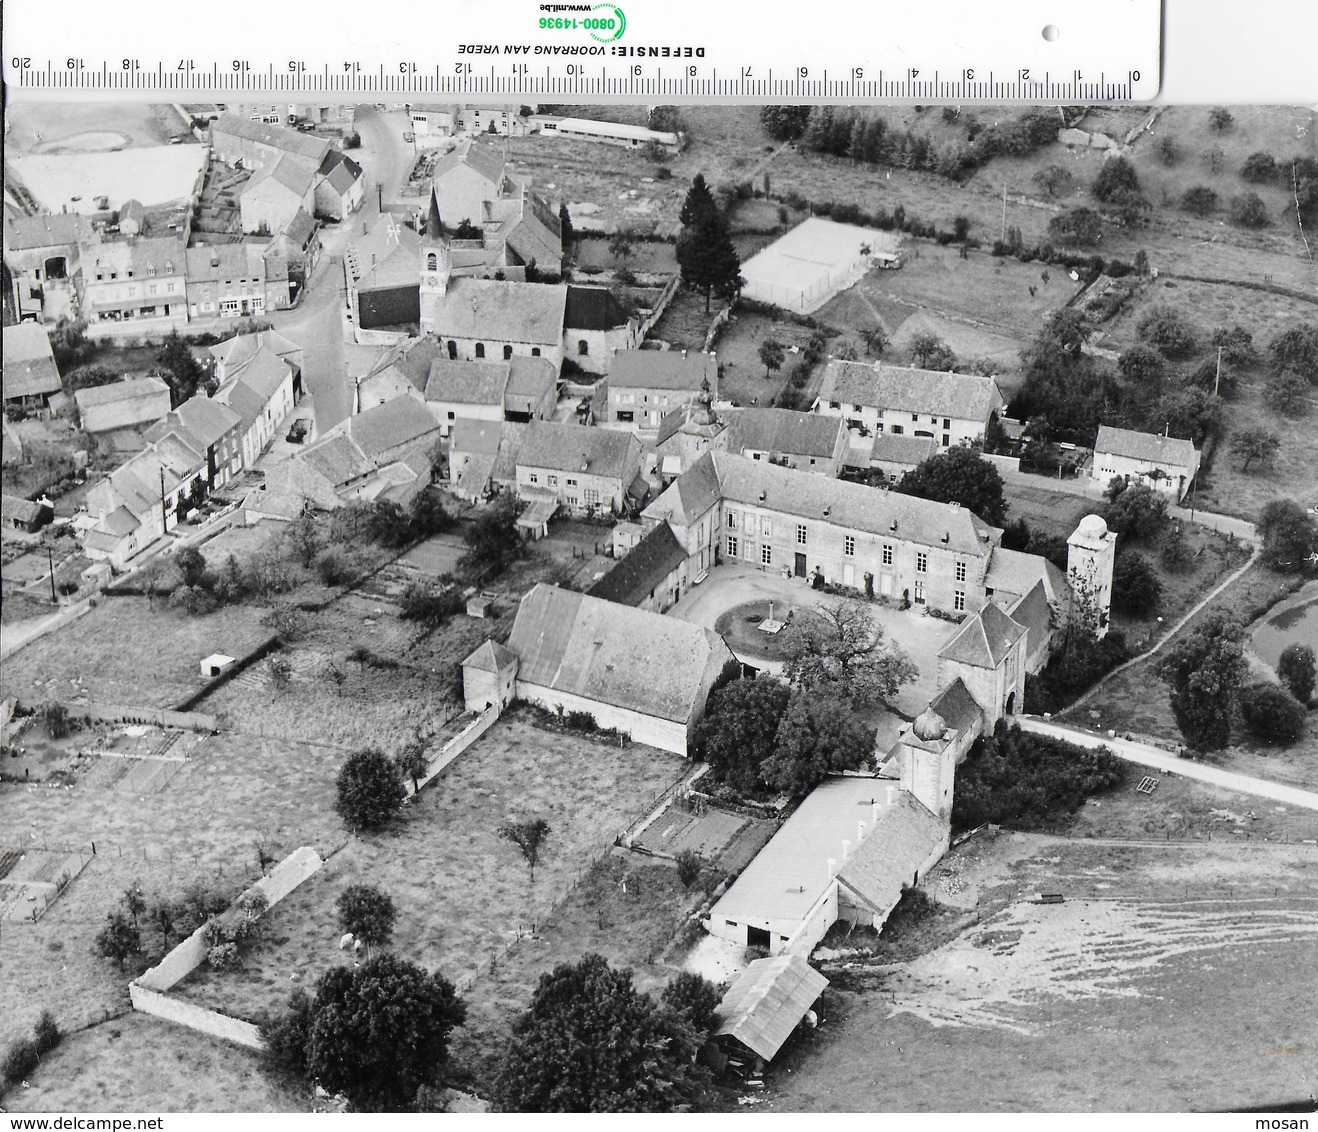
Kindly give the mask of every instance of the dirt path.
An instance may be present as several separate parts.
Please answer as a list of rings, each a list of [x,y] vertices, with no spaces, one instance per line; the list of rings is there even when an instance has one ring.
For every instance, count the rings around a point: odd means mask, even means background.
[[[1318,793],[1255,777],[1234,773],[1179,757],[1152,745],[1098,734],[1022,715],[1019,721],[1022,730],[1057,738],[1089,748],[1105,747],[1115,755],[1136,764],[1157,769],[1167,774],[1176,774],[1242,793],[1268,798],[1274,801],[1318,811]]]

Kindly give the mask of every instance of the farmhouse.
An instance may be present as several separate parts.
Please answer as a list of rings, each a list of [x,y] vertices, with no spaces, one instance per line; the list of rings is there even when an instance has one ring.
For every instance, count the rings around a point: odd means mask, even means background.
[[[362,206],[365,193],[365,182],[364,171],[359,164],[336,149],[329,149],[317,169],[317,178],[314,190],[314,216],[336,221],[346,220]]]
[[[300,211],[310,214],[315,210],[316,185],[319,178],[316,165],[289,154],[283,154],[261,165],[241,189],[239,199],[242,229],[244,233],[271,235],[284,229]]]
[[[48,406],[50,396],[61,391],[61,379],[46,329],[38,323],[28,322],[6,327],[3,334],[3,363],[0,372],[3,402],[6,407],[13,405],[28,409],[42,409]]]
[[[664,613],[681,598],[683,591],[690,588],[689,561],[684,548],[667,523],[661,523],[643,534],[633,547],[622,556],[619,562],[587,591],[592,596],[660,613]]]
[[[424,397],[432,363],[440,354],[440,344],[432,335],[406,339],[394,347],[387,348],[365,374],[356,380],[356,400],[355,411],[360,412],[400,396]]]
[[[840,291],[858,282],[871,267],[900,267],[901,234],[843,224],[812,216],[747,261],[742,267],[742,297],[804,314],[817,309]]]
[[[516,458],[516,488],[519,495],[530,497],[553,497],[562,505],[575,511],[623,510],[630,490],[640,471],[641,445],[634,435],[573,424],[536,420],[527,425]]]
[[[1200,461],[1200,454],[1189,440],[1100,425],[1095,443],[1091,478],[1105,484],[1115,477],[1139,483],[1170,495],[1178,502],[1184,498],[1194,480]]]
[[[629,734],[633,740],[684,756],[713,682],[734,658],[721,638],[711,630],[660,615],[540,583],[521,600],[504,653],[496,654],[494,678],[502,685],[500,673],[513,666],[515,697],[554,711],[589,713],[601,727]],[[489,677],[490,651],[484,644],[463,662],[465,698],[468,710],[479,711],[503,698]]]
[[[330,142],[322,137],[273,124],[253,120],[230,112],[211,122],[209,129],[212,153],[217,160],[229,163],[241,160],[247,168],[255,168],[274,161],[285,154],[301,159],[315,168],[322,162],[330,148]]]
[[[755,407],[729,410],[724,413],[728,419],[727,449],[731,452],[793,469],[835,477],[840,474],[848,446],[848,433],[840,420],[781,408]]]
[[[482,145],[469,140],[462,143],[436,162],[432,177],[433,198],[439,212],[455,228],[465,220],[478,227],[482,219],[484,202],[501,199],[508,184],[504,155],[491,145]]]
[[[478,502],[497,489],[515,490],[517,454],[528,425],[505,421],[501,423],[459,418],[454,423],[449,442],[449,490],[459,497],[470,502]]]
[[[169,386],[160,378],[149,376],[76,390],[74,394],[82,429],[93,434],[150,424],[163,418],[170,412],[171,396]]]
[[[3,225],[3,261],[12,279],[12,296],[15,306],[15,318],[21,321],[25,315],[37,315],[42,321],[52,323],[62,316],[73,315],[74,280],[80,271],[80,245],[94,238],[90,222],[80,213],[42,213],[32,216],[11,216],[6,209]]]
[[[896,484],[905,473],[914,469],[938,452],[937,443],[933,438],[886,433],[864,436],[851,433],[851,445],[847,457],[847,465],[863,469],[873,469],[883,474],[889,483]]]
[[[440,437],[440,426],[425,404],[414,398],[405,397],[393,400],[350,417],[326,433],[327,437],[340,434],[350,437],[374,465],[381,466],[400,459],[419,448],[433,444]]]
[[[704,388],[709,387],[717,396],[718,367],[716,354],[685,351],[627,350],[616,353],[611,359],[607,387],[606,423],[627,426],[637,431],[658,431],[665,417],[679,407],[693,403]]]
[[[970,374],[957,374],[834,359],[829,361],[813,412],[842,417],[849,428],[864,434],[904,435],[935,440],[942,447],[981,440],[993,415],[1002,411],[1005,402],[994,378]]]

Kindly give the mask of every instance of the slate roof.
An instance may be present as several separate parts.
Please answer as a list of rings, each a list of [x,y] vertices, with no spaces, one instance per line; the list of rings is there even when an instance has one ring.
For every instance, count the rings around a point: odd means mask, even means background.
[[[728,413],[730,449],[734,451],[759,451],[831,460],[844,427],[842,418],[795,411],[783,408],[741,408]]]
[[[717,385],[717,360],[715,355],[691,351],[628,350],[617,352],[611,359],[609,377],[610,388],[658,389],[698,391],[705,380],[709,380],[711,388]]]
[[[617,478],[629,483],[639,465],[640,444],[630,432],[604,429],[581,425],[537,420],[527,424],[517,457],[518,467],[539,468],[568,472],[588,471],[593,475]]]
[[[982,557],[990,553],[992,528],[967,509],[793,469],[730,453],[713,452],[701,457],[646,510],[646,517],[665,518],[672,514],[692,516],[721,500],[829,523],[863,532],[884,535],[923,545],[944,547],[963,554]],[[692,476],[692,488],[682,482]]]
[[[1192,441],[1113,427],[1100,424],[1094,448],[1095,460],[1103,453],[1141,461],[1166,469],[1175,467],[1190,468],[1195,466],[1198,456]]]
[[[994,378],[970,374],[958,374],[886,365],[881,362],[872,363],[830,359],[815,404],[838,402],[841,406],[859,405],[975,421],[986,421],[991,413],[1002,409],[1004,402]]]
[[[511,368],[508,362],[456,360],[441,356],[432,361],[425,389],[425,401],[430,402],[502,406]]]
[[[965,732],[983,723],[983,716],[980,707],[960,677],[958,677],[942,688],[929,705],[950,727],[959,732]]]
[[[530,357],[515,354],[511,360],[508,380],[504,393],[505,409],[521,412],[528,412],[540,403],[557,383],[557,373],[552,362],[543,357]]]
[[[79,409],[148,397],[155,397],[163,393],[168,397],[169,387],[164,381],[153,376],[147,376],[75,390],[74,397]]]
[[[127,506],[121,506],[107,514],[97,527],[103,532],[118,538],[122,538],[130,534],[142,524]]]
[[[1014,621],[994,603],[988,602],[975,616],[967,619],[957,633],[938,653],[938,657],[988,669],[996,668],[1014,644],[1026,631],[1024,626]]]
[[[904,888],[914,883],[916,874],[948,839],[948,826],[909,793],[902,791],[837,874],[839,883],[876,913],[886,916],[900,899]]]
[[[937,450],[936,442],[931,438],[902,435],[896,435],[885,432],[874,436],[870,456],[871,463],[881,462],[902,464],[914,467],[933,456]]]
[[[461,166],[474,171],[496,188],[502,182],[505,166],[505,159],[501,151],[491,146],[469,142],[456,148],[436,161],[431,178],[437,182]]]
[[[630,315],[609,289],[604,287],[587,287],[572,285],[568,289],[564,320],[565,327],[573,329],[603,331],[628,324]]]
[[[294,458],[324,477],[335,489],[371,473],[376,467],[350,435],[335,434],[310,445]]]
[[[691,623],[540,583],[521,600],[507,645],[519,657],[519,682],[540,686],[665,720],[686,723],[702,703],[704,674],[711,661],[722,664],[732,656],[723,640],[714,632]]]
[[[441,345],[437,339],[428,334],[417,338],[410,338],[385,352],[366,376],[373,377],[390,369],[394,370],[420,392],[424,392],[431,370],[431,365],[441,354]]]
[[[330,146],[328,141],[312,134],[272,124],[258,122],[237,114],[226,114],[210,123],[212,140],[217,132],[278,148],[307,160],[319,163]]]
[[[687,559],[687,553],[666,521],[653,528],[610,570],[586,592],[591,596],[632,606],[638,605],[676,569]]]
[[[81,213],[42,213],[31,216],[10,216],[7,209],[4,224],[4,247],[7,252],[73,245],[90,238],[93,232],[90,222]]]
[[[317,170],[320,176],[324,177],[335,191],[341,195],[347,193],[363,174],[363,169],[359,164],[337,149],[330,148],[326,153]]]
[[[283,230],[280,236],[293,244],[297,249],[302,250],[306,249],[315,233],[316,223],[313,217],[303,208],[299,207]]]
[[[562,285],[535,284],[470,278],[451,279],[444,297],[440,299],[431,323],[433,333],[446,338],[472,339],[489,343],[520,343],[554,347],[562,343],[567,288]]]
[[[54,393],[61,388],[60,374],[52,352],[47,331],[41,324],[28,322],[5,327],[2,336],[3,361],[0,373],[3,399]]]
[[[492,456],[498,452],[502,433],[502,422],[458,418],[454,422],[450,437],[450,453],[484,454]]]
[[[1059,602],[1068,593],[1065,575],[1054,563],[1040,555],[996,547],[990,559],[984,583],[989,590],[1022,597],[1039,582],[1043,583],[1049,602]]]
[[[270,181],[298,198],[302,198],[313,189],[318,176],[317,165],[289,154],[281,154],[278,158],[261,165],[248,180],[239,193],[240,198],[250,195]]]
[[[236,336],[208,348],[213,357],[225,367],[227,379],[239,374],[242,367],[263,350],[270,350],[282,357],[291,358],[302,351],[302,347],[273,329]]]
[[[517,655],[502,645],[487,639],[462,661],[462,667],[496,674],[504,668],[517,661]]]
[[[221,244],[217,245],[203,245],[186,248],[186,277],[189,285],[206,282],[244,278],[249,278],[258,283],[265,279],[264,260],[261,247],[244,244]]]
[[[383,454],[397,447],[418,441],[438,431],[439,424],[424,403],[410,397],[400,397],[350,417],[339,427],[355,441],[367,458],[375,461]]]
[[[1029,634],[1026,647],[1028,653],[1033,654],[1046,645],[1051,635],[1053,620],[1053,611],[1044,583],[1041,579],[1018,601],[1010,608],[1010,616],[1012,620],[1026,628]]]
[[[509,263],[525,265],[534,262],[547,270],[556,271],[561,267],[562,247],[559,224],[556,216],[534,196],[524,194],[516,198],[485,202],[485,210],[495,227],[486,229],[486,238],[503,244],[513,254],[507,257]]]
[[[753,961],[731,984],[714,1012],[718,1026],[716,1036],[731,1036],[767,1062],[773,1058],[829,983],[827,978],[813,969],[803,956],[783,954]]]
[[[234,428],[241,426],[241,418],[232,408],[200,393],[184,402],[160,421],[151,426],[146,433],[147,442],[156,442],[172,431],[183,430],[185,441],[203,452],[217,443]]]

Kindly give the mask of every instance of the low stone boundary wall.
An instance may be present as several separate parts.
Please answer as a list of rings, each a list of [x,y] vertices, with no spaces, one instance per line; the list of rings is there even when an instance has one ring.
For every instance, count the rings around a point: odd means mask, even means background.
[[[186,713],[213,693],[257,663],[282,647],[282,640],[278,634],[272,634],[254,649],[241,657],[218,675],[209,679],[205,685],[178,703],[175,708],[176,712]]]
[[[980,452],[980,457],[994,466],[1000,471],[1006,471],[1012,473],[1020,473],[1020,461],[1019,457],[991,454]]]
[[[134,1009],[258,1050],[263,1048],[256,1027],[249,1023],[170,997],[165,993],[204,962],[208,952],[207,925],[203,925],[173,949],[157,964],[129,984],[129,992]],[[237,898],[236,904],[256,893],[262,894],[272,908],[322,867],[324,861],[313,848],[305,846],[294,851]]]
[[[88,716],[95,720],[106,722],[141,724],[211,733],[219,731],[218,721],[212,715],[160,708],[148,708],[90,703],[68,705],[71,714]]]
[[[439,754],[430,764],[426,775],[419,780],[419,786],[423,788],[438,775],[492,726],[499,717],[502,709],[498,704],[488,708],[442,746]],[[405,787],[410,795],[415,793],[410,780]]]
[[[50,616],[31,628],[24,627],[21,623],[9,628],[0,635],[0,660],[6,659],[32,643],[62,628],[90,612],[92,605],[90,601],[85,601]]]

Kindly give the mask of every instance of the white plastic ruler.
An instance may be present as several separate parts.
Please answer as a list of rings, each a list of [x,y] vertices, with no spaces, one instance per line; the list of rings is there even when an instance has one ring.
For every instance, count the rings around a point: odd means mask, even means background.
[[[3,73],[11,95],[64,98],[299,93],[392,96],[491,96],[581,100],[930,101],[1147,101],[1156,96],[1160,84],[1161,0],[906,0],[742,3],[712,0],[583,0],[461,0],[309,4],[272,0],[239,0],[198,8],[147,0],[126,5],[56,5],[44,0],[5,0]]]

